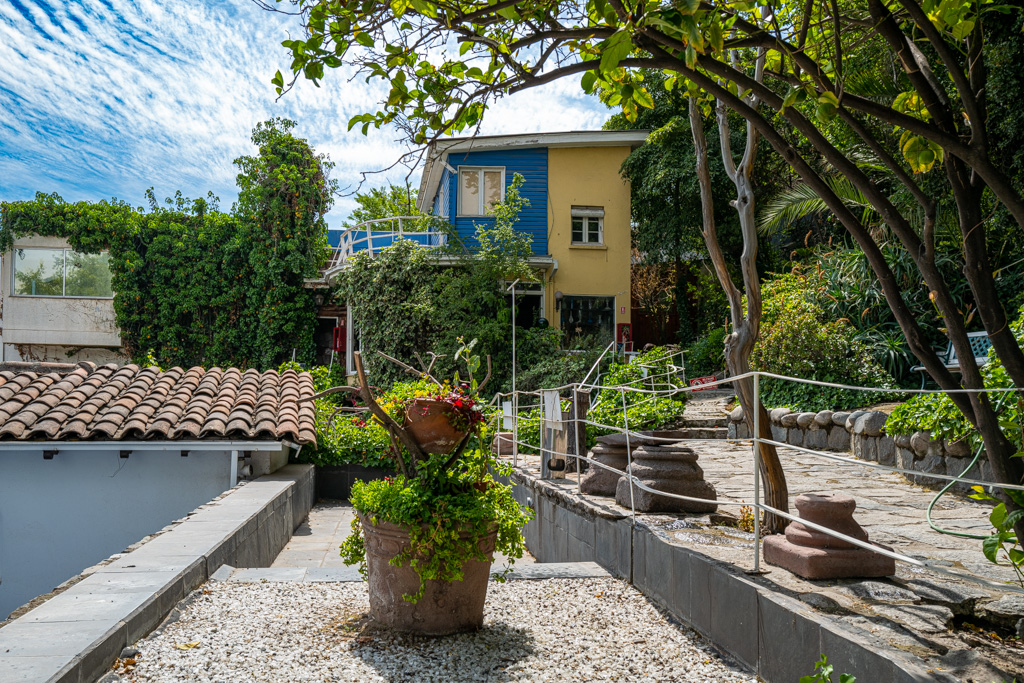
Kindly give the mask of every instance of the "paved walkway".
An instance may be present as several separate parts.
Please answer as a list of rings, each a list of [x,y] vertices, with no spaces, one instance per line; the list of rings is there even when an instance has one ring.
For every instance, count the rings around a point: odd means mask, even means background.
[[[347,568],[340,556],[339,546],[351,532],[351,523],[354,517],[351,506],[347,502],[337,501],[319,501],[311,511],[309,516],[294,533],[291,540],[277,557],[270,568],[332,568],[336,569]],[[535,563],[535,559],[527,552],[523,558],[516,560],[515,567],[519,567]],[[496,570],[504,566],[506,558],[496,553],[493,566]],[[312,576],[320,576],[315,571]]]
[[[855,464],[840,463],[781,447],[778,452],[786,475],[793,514],[792,500],[799,494],[838,492],[853,496],[857,503],[855,518],[868,533],[871,540],[891,547],[911,557],[938,560],[943,565],[1000,581],[1012,580],[1012,570],[989,563],[982,554],[981,541],[942,534],[931,529],[926,520],[926,509],[937,492],[911,483],[901,475]],[[753,494],[753,463],[750,443],[712,442],[691,443],[700,456],[698,463],[704,471],[706,480],[714,485],[720,498],[751,502]],[[960,532],[986,534],[991,528],[987,518],[992,508],[977,502],[948,493],[940,499],[932,513],[933,520],[941,527]],[[746,560],[729,558],[744,566],[752,562],[748,552]],[[722,509],[737,515],[737,506],[733,505]]]

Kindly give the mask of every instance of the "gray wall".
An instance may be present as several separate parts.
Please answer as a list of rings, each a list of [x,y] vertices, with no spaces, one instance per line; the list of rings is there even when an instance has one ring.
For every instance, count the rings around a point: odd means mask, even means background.
[[[67,579],[181,517],[230,488],[232,451],[193,451],[183,458],[178,449],[167,451],[135,451],[126,459],[121,459],[117,450],[67,450],[57,453],[52,460],[44,460],[40,447],[0,452],[0,619],[36,596],[48,592]]]

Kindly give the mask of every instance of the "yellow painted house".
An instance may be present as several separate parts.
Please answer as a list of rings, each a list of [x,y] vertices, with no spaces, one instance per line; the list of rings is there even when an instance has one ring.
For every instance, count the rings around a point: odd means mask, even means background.
[[[546,322],[572,335],[597,334],[607,339],[631,340],[630,271],[630,187],[620,174],[621,163],[647,136],[647,131],[585,131],[444,139],[430,146],[419,190],[418,208],[449,220],[463,241],[472,246],[476,227],[494,221],[486,215],[492,203],[500,200],[517,172],[525,178],[520,194],[531,202],[522,211],[516,229],[531,235],[533,254],[531,261],[541,277],[541,283],[519,288],[517,322],[525,327]]]

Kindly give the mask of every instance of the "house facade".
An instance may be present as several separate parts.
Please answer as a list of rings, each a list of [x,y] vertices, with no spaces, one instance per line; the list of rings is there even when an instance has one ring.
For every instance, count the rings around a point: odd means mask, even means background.
[[[121,343],[115,318],[111,277],[106,254],[78,254],[62,238],[31,236],[16,239],[11,251],[3,254],[0,274],[0,362],[67,362],[90,361],[98,363],[126,362],[120,351]]]
[[[586,334],[628,342],[631,334],[630,267],[630,187],[620,174],[621,163],[647,138],[647,131],[591,131],[445,139],[430,146],[418,194],[418,209],[448,220],[466,245],[472,247],[477,226],[491,226],[495,220],[487,214],[493,204],[501,200],[517,172],[525,178],[519,194],[530,202],[522,209],[515,229],[531,236],[533,256],[532,260],[542,282],[520,288],[518,323],[525,326],[546,323],[564,331],[568,337]]]

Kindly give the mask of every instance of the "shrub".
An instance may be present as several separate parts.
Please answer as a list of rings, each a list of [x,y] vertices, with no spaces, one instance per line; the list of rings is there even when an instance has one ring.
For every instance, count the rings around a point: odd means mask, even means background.
[[[558,351],[543,348],[549,344],[542,343],[543,333],[553,331],[545,328],[545,330],[528,330],[538,338],[530,340],[527,346],[527,353],[518,352],[519,364],[517,378],[517,389],[523,391],[535,391],[545,388],[554,388],[582,382],[606,346],[607,341],[593,336],[583,337],[575,340],[574,349]]]
[[[760,339],[752,352],[751,363],[755,369],[789,376],[850,385],[886,388],[894,388],[893,379],[873,358],[857,337],[857,332],[845,319],[829,320],[808,291],[808,279],[801,275],[792,273],[780,276],[765,283],[763,290],[763,314]],[[892,394],[844,390],[765,378],[762,382],[762,399],[767,406],[809,411],[858,407],[891,398]]]
[[[685,408],[685,394],[665,395],[628,391],[624,393],[626,405],[625,417],[623,411],[623,393],[616,387],[623,386],[671,391],[677,386],[672,374],[669,351],[662,347],[656,348],[634,357],[628,363],[614,363],[602,380],[603,389],[592,397],[592,407],[588,414],[588,420],[605,426],[588,426],[588,447],[594,445],[596,437],[618,431],[628,425],[631,431],[655,429],[676,420]],[[534,409],[520,413],[517,434],[521,451],[530,453],[530,448],[540,449],[541,411]],[[562,411],[570,410],[570,400],[562,400]]]
[[[725,369],[724,346],[724,339],[727,331],[723,328],[714,328],[707,334],[696,341],[687,348],[684,357],[686,370],[689,377],[700,377],[713,375]]]
[[[889,417],[886,424],[886,432],[891,435],[912,433],[918,431],[929,431],[933,439],[945,439],[953,442],[968,436],[975,447],[981,445],[981,438],[946,393],[917,394],[896,408]],[[1024,449],[1024,423],[1020,420],[1024,410],[1024,402],[1019,393],[1000,392],[991,394],[989,398],[1000,412],[1000,424],[1006,436],[1016,443],[1019,449]],[[987,364],[980,370],[985,386],[991,388],[1011,388],[1015,386],[996,354],[994,349],[990,349]],[[1019,310],[1019,316],[1010,326],[1018,342],[1024,345],[1024,306]]]

